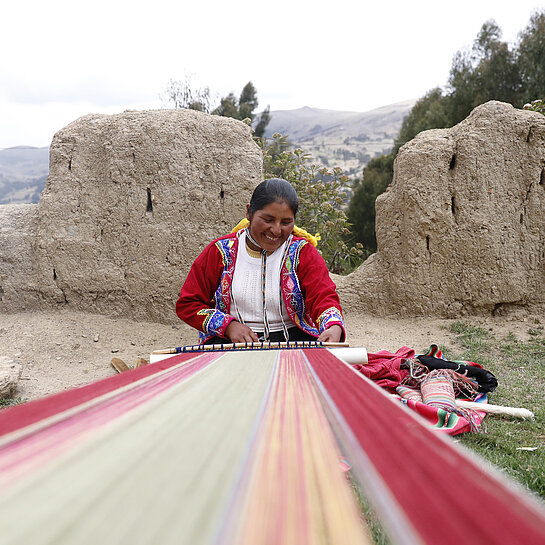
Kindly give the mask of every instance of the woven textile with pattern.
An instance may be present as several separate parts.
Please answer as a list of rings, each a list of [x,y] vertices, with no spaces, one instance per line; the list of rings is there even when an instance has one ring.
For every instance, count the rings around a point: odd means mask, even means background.
[[[427,425],[405,407],[328,350],[321,348],[238,352],[184,353],[86,386],[0,411],[0,542],[8,544],[225,544],[356,544],[369,542],[368,532],[339,459],[348,459],[352,474],[376,510],[393,543],[435,544],[520,543],[545,544],[545,511],[540,503]],[[468,501],[468,492],[478,503]]]

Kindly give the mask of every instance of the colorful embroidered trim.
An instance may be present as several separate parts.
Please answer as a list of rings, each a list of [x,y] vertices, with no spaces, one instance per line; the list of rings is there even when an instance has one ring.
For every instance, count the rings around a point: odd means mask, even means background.
[[[331,307],[323,312],[319,317],[317,323],[318,329],[321,333],[328,328],[331,322],[338,322],[343,323],[343,318],[341,314],[337,308]]]

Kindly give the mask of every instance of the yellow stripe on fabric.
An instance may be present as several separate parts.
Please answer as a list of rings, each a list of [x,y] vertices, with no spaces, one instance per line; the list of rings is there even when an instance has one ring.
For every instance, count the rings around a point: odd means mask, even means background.
[[[268,390],[275,357],[274,353],[260,352],[255,354],[233,353],[219,355],[215,362],[173,388],[101,429],[94,441],[61,456],[55,465],[19,483],[0,499],[0,524],[3,542],[15,545],[74,544],[83,545],[99,543],[133,545],[207,544],[215,541],[219,525],[247,452],[247,440],[254,428],[256,415],[260,414],[263,398]]]
[[[306,544],[354,544],[369,543],[366,529],[361,519],[360,512],[347,479],[340,469],[339,455],[335,440],[308,371],[303,353],[299,349],[281,352],[278,371],[248,472],[246,480],[232,510],[236,516],[221,543],[243,545],[268,544],[297,545]]]

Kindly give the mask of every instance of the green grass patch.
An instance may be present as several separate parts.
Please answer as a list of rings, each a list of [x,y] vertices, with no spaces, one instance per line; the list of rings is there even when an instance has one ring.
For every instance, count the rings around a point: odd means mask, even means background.
[[[16,397],[18,398],[0,398],[0,409],[10,406],[16,405],[26,402],[24,401],[27,401],[20,397]]]
[[[374,545],[391,545],[391,542],[378,517],[371,504],[362,492],[360,486],[353,478],[349,477],[350,478],[354,493],[360,507],[363,518],[362,524],[367,528]]]
[[[457,321],[452,324],[450,328],[456,335],[461,348],[459,353],[445,353],[445,357],[452,360],[463,360],[477,362],[495,375],[499,383],[497,389],[488,396],[491,404],[529,408],[535,415],[535,420],[525,420],[488,415],[483,422],[482,433],[466,434],[459,437],[461,443],[492,463],[526,487],[545,499],[545,340],[543,327],[536,327],[527,331],[531,338],[526,341],[519,340],[512,332],[500,339],[495,338],[489,331]]]

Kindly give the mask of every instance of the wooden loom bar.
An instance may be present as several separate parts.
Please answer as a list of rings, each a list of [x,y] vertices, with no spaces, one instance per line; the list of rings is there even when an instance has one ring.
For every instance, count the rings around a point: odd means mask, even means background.
[[[343,342],[329,342],[307,341],[295,341],[285,342],[262,341],[258,342],[244,343],[206,344],[186,346],[155,350],[151,353],[156,355],[165,354],[176,354],[190,352],[217,351],[242,350],[267,350],[290,349],[324,348],[343,347],[349,347],[349,343]]]

